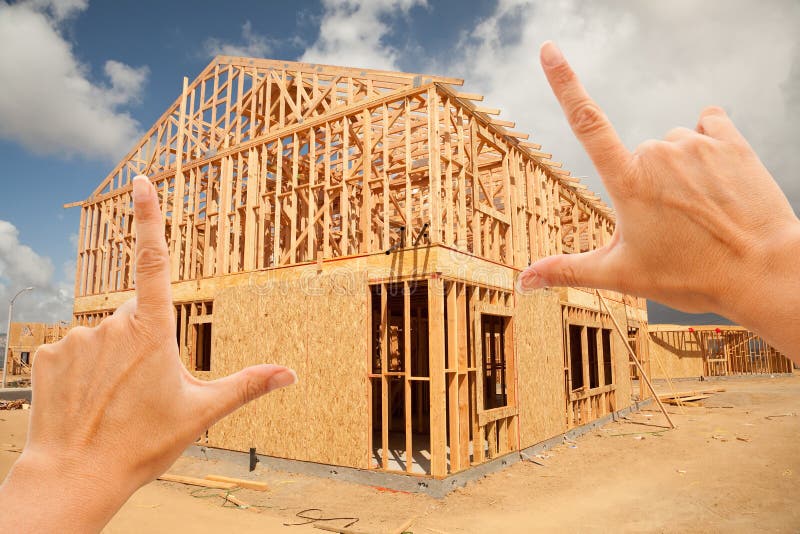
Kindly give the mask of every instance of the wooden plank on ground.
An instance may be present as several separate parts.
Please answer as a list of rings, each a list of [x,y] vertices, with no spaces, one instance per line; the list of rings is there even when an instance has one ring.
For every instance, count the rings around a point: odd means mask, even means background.
[[[714,387],[705,389],[671,393],[658,395],[659,399],[663,401],[664,400],[689,397],[701,395],[707,395],[715,393],[724,392],[726,388],[720,387]]]
[[[665,400],[666,403],[675,405],[693,401],[701,400],[706,399],[711,397],[711,395],[694,395],[696,396],[682,397]]]
[[[269,488],[267,483],[250,480],[229,477],[218,475],[208,475],[204,478],[207,480],[237,484],[240,487],[260,491],[267,491]]]

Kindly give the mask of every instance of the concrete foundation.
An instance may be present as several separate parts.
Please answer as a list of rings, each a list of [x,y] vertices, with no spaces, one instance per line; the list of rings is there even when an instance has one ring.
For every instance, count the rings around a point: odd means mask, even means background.
[[[651,398],[643,401],[638,401],[628,407],[522,450],[513,452],[442,479],[436,479],[426,476],[411,476],[397,473],[349,468],[304,461],[292,460],[261,455],[257,455],[259,462],[270,469],[303,474],[386,488],[414,493],[424,493],[436,498],[442,498],[457,488],[523,460],[523,455],[532,456],[555,446],[566,440],[571,441],[582,435],[630,413],[638,411],[653,402]],[[187,456],[212,459],[230,464],[237,472],[249,465],[249,453],[191,445],[183,454]]]

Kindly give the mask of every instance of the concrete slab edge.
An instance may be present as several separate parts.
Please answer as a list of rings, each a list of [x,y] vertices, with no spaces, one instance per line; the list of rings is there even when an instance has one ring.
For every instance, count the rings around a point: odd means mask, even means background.
[[[32,393],[31,388],[7,388],[5,389],[0,389],[0,400],[13,400],[24,399],[29,402],[31,401]]]
[[[740,380],[750,380],[760,378],[785,378],[798,376],[798,373],[759,373],[757,374],[746,374],[722,376],[703,376],[702,379],[698,376],[692,377],[687,377],[669,378],[673,382],[708,382]],[[655,384],[664,385],[668,383],[667,379],[663,378],[654,378],[650,380]],[[638,384],[635,380],[633,389],[636,390]]]
[[[314,476],[413,493],[423,493],[436,498],[443,498],[455,489],[494,473],[522,460],[520,451],[513,451],[490,461],[455,474],[443,479],[329,465],[305,461],[280,458],[258,454],[257,456],[262,466],[275,470]],[[560,444],[566,440],[571,441],[593,430],[643,408],[652,403],[654,399],[650,398],[642,401],[637,401],[628,407],[521,450],[524,455],[533,456]],[[192,445],[184,452],[184,456],[212,459],[242,466],[245,470],[249,464],[249,454],[244,452]]]

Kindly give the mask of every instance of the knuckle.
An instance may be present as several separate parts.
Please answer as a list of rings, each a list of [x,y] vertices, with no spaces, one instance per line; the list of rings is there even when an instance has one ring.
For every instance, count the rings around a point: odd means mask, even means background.
[[[569,118],[570,123],[574,131],[579,135],[591,135],[604,128],[606,123],[604,114],[597,104],[591,101],[585,101],[580,103],[572,109]]]
[[[707,136],[698,136],[685,144],[685,146],[690,153],[695,157],[706,159],[714,155],[717,151],[717,143],[711,138]]]
[[[125,331],[124,323],[118,319],[119,317],[110,316],[103,319],[95,329],[96,333],[102,338],[106,338],[115,340],[119,340],[124,335]]]
[[[714,105],[704,107],[700,114],[701,118],[707,116],[720,115],[725,116],[726,114],[725,110],[722,107]]]
[[[168,264],[168,256],[165,250],[161,247],[149,246],[142,246],[137,252],[137,272],[145,274],[152,274],[160,272],[166,268]]]
[[[250,373],[247,373],[243,378],[239,390],[239,395],[241,403],[244,404],[248,403],[257,398],[263,393],[263,388],[260,381]]]
[[[579,278],[578,273],[574,264],[572,261],[561,261],[557,271],[557,277],[556,275],[558,285],[565,287],[576,287],[580,285],[578,282]]]
[[[40,345],[34,353],[32,366],[36,366],[36,362],[40,362],[41,367],[41,362],[45,362],[44,365],[48,365],[45,363],[52,359],[56,352],[52,344],[44,344]]]
[[[676,127],[669,130],[663,138],[668,141],[691,137],[692,133],[690,130],[684,127]]]
[[[649,139],[639,144],[635,150],[635,154],[643,156],[650,156],[659,154],[663,152],[666,147],[666,143],[653,139]]]
[[[82,326],[76,326],[69,330],[67,334],[64,339],[67,343],[71,343],[81,345],[88,343],[91,339],[93,334],[93,329],[88,327]]]

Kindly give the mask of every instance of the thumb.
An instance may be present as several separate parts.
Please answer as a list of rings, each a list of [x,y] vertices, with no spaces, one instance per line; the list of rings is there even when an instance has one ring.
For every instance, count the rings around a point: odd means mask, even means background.
[[[546,287],[577,287],[608,288],[613,285],[613,273],[607,257],[608,246],[587,252],[574,254],[560,254],[544,258],[532,264],[520,274],[517,283],[517,290],[523,293]]]
[[[203,383],[205,400],[204,404],[209,408],[205,412],[211,419],[212,423],[224,417],[244,405],[272,391],[297,383],[298,378],[294,370],[283,366],[271,364],[262,364],[249,367],[226,377]]]

